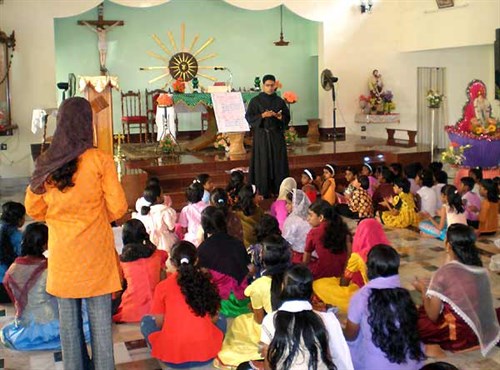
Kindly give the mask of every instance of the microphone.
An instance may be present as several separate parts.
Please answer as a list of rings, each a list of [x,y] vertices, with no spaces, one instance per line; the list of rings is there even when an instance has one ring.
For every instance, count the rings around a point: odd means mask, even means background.
[[[220,66],[218,67],[214,67],[214,70],[225,70],[228,68]]]

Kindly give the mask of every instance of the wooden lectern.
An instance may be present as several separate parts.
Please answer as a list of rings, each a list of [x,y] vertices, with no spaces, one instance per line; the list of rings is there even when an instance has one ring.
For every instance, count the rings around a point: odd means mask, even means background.
[[[94,146],[113,156],[113,117],[112,88],[118,89],[118,78],[109,76],[80,76],[79,81],[79,89],[83,92],[86,99],[91,103],[93,111],[94,141]]]

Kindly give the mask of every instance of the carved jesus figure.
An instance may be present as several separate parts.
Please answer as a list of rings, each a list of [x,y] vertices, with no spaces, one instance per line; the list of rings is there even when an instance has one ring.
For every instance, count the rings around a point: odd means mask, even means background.
[[[95,27],[85,21],[81,22],[91,30],[97,34],[98,40],[98,50],[99,54],[100,68],[101,72],[107,72],[106,64],[107,46],[106,34],[121,23],[118,21],[106,28],[103,26],[97,26]]]

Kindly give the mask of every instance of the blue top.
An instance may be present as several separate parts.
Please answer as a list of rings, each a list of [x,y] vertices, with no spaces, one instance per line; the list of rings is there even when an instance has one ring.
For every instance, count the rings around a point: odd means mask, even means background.
[[[4,222],[0,221],[0,240],[6,228],[7,235],[14,249],[14,251],[17,256],[21,256],[21,250],[22,232],[17,228],[10,225],[5,224]],[[0,284],[3,280],[5,273],[10,266],[5,264],[0,263]],[[0,246],[0,257],[2,256],[3,250],[3,246]]]

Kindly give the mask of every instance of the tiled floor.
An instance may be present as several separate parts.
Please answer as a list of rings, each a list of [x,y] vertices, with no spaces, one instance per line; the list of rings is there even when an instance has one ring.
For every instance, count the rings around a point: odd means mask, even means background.
[[[437,240],[420,238],[417,232],[413,230],[386,230],[388,238],[401,254],[401,266],[400,273],[404,287],[412,290],[411,282],[415,276],[428,277],[443,263],[445,256],[443,243]],[[122,370],[142,369],[146,370],[163,368],[156,360],[152,359],[141,335],[137,324],[122,324],[114,326],[114,348],[116,368]],[[0,347],[0,369],[62,369],[62,357],[60,352],[17,352]],[[448,354],[444,360],[454,364],[462,370],[491,370],[500,368],[500,348],[496,347],[492,350],[487,358],[483,358],[479,351],[459,354]],[[0,204],[8,200],[22,201],[24,196],[24,189],[28,179],[12,180],[0,179]],[[494,245],[494,241],[497,237],[481,238],[478,243],[484,265],[489,266],[490,255],[500,253],[500,249]],[[500,307],[500,274],[492,272],[490,276],[495,305]],[[12,318],[14,312],[12,304],[0,307],[0,327]],[[412,295],[418,301],[420,296],[413,291]],[[355,223],[349,221],[349,225],[354,229]],[[212,367],[205,367],[204,369],[212,369]]]

